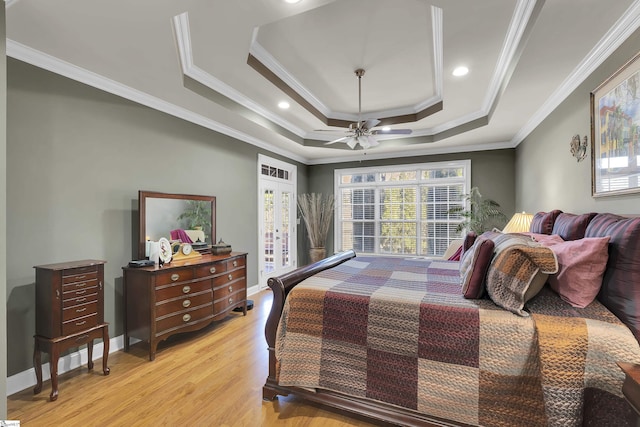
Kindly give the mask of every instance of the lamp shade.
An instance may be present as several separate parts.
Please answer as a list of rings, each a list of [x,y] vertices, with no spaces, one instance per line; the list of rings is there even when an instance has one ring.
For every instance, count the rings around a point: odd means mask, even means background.
[[[504,233],[511,233],[528,232],[534,215],[523,212],[521,213],[515,213],[511,219],[506,225],[502,231]]]

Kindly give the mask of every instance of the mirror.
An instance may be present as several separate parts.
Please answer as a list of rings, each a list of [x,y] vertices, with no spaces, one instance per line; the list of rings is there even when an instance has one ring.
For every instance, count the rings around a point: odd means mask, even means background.
[[[139,191],[139,220],[140,228],[138,252],[138,259],[146,259],[145,243],[147,239],[157,242],[160,237],[165,237],[171,240],[171,230],[193,230],[201,227],[204,234],[204,242],[209,246],[215,243],[216,231],[216,198],[212,196],[191,195],[163,193],[147,191]]]

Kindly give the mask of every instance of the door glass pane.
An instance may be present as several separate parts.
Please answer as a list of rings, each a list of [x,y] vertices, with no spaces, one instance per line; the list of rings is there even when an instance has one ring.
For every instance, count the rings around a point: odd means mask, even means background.
[[[282,233],[281,234],[281,267],[287,267],[291,265],[289,249],[290,249],[291,237],[290,227],[291,193],[287,192],[282,192],[281,205],[281,216],[282,220],[281,229]]]
[[[264,262],[265,274],[273,271],[275,266],[274,263],[274,248],[275,214],[274,199],[274,191],[270,189],[266,189],[263,194],[263,203],[264,209],[263,216],[264,220],[263,227],[265,235],[264,236]]]

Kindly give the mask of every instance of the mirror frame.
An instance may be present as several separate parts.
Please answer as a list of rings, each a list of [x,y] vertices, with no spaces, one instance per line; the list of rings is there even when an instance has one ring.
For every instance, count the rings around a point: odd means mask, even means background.
[[[216,240],[216,196],[211,196],[195,195],[166,193],[140,190],[138,199],[139,221],[138,259],[145,259],[146,223],[146,198],[153,198],[175,199],[184,200],[192,200],[207,201],[211,202],[211,234],[212,244],[215,244]]]

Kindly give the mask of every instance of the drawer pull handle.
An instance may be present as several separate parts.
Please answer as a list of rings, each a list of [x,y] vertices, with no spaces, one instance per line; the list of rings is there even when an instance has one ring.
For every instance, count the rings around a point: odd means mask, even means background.
[[[75,277],[80,280],[84,279],[86,276],[87,275],[83,275]]]
[[[87,309],[85,306],[84,308],[78,309],[76,309],[76,312],[79,313],[86,311]]]
[[[233,267],[237,267],[237,260],[234,260],[233,263]]]
[[[184,314],[182,318],[184,322],[187,322],[191,320],[191,315],[189,314]]]
[[[183,293],[187,294],[188,293],[189,293],[191,289],[190,286],[186,285],[182,288]]]
[[[85,324],[86,323],[86,319],[85,321],[79,322],[74,323],[77,325],[75,326],[80,326]]]
[[[212,274],[216,272],[216,267],[211,267],[209,271],[211,272],[209,273],[213,273]]]
[[[230,293],[233,292],[233,287],[231,286],[230,285],[228,289]]]
[[[228,276],[228,280],[232,280],[233,278],[232,274],[229,274]]]
[[[60,292],[57,288],[56,291],[56,298],[60,298]]]
[[[177,281],[179,279],[180,275],[175,273],[171,275],[171,280],[173,281]]]
[[[85,289],[81,290],[76,291],[76,294],[79,295],[86,293],[87,290]]]
[[[187,299],[183,301],[182,305],[186,308],[190,306],[191,305],[191,301]]]
[[[76,302],[79,303],[86,301],[88,299],[85,297],[81,297],[83,298],[78,298],[77,297]]]
[[[87,283],[85,282],[81,283],[77,283],[76,286],[77,287],[82,287],[86,286]]]
[[[233,299],[231,296],[228,301],[229,301],[229,304],[232,304],[233,303]]]

